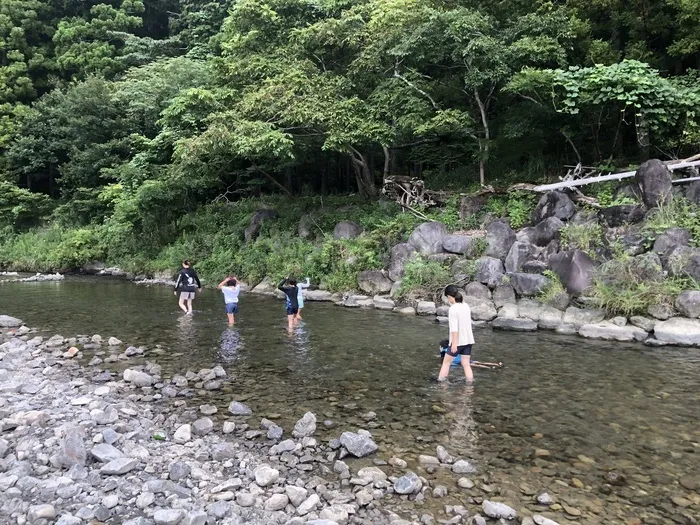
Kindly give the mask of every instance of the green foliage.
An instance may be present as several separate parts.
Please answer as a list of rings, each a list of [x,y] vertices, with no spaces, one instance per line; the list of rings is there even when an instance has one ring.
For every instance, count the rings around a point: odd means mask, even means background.
[[[405,297],[414,292],[422,292],[434,297],[438,297],[441,293],[443,288],[450,283],[452,279],[449,269],[441,262],[416,258],[407,261],[404,267],[404,272],[398,292],[398,297]]]
[[[486,212],[500,218],[507,218],[512,228],[520,228],[526,225],[530,222],[532,213],[536,204],[536,196],[528,192],[518,191],[514,191],[504,195],[491,195],[485,208]]]
[[[594,189],[595,191],[594,196],[598,202],[603,207],[608,207],[627,204],[634,204],[636,201],[632,198],[624,196],[618,197],[614,197],[618,186],[615,182],[604,182],[602,183],[597,183]]]
[[[7,227],[20,229],[36,225],[49,214],[53,204],[49,197],[43,194],[33,193],[18,187],[11,183],[0,180],[0,227]]]
[[[654,235],[658,235],[672,227],[678,227],[683,228],[689,231],[691,235],[691,244],[694,246],[700,246],[700,206],[682,197],[676,197],[668,203],[660,205],[651,212],[644,224],[645,229]]]
[[[596,250],[604,246],[603,229],[598,223],[585,223],[581,224],[567,223],[560,231],[562,248],[566,250],[572,250],[577,249],[582,251],[594,258],[596,254]]]
[[[550,270],[546,270],[542,273],[545,277],[549,278],[551,283],[543,290],[538,295],[538,299],[542,302],[547,303],[553,301],[559,294],[565,293],[565,289],[558,275]]]
[[[652,279],[646,279],[641,273],[633,257],[623,256],[606,262],[598,268],[597,273],[594,279],[593,296],[599,307],[604,308],[608,313],[628,316],[647,313],[647,309],[653,305],[673,305],[676,297],[684,290],[697,289],[699,284],[694,279],[683,277],[668,277],[656,280]]]

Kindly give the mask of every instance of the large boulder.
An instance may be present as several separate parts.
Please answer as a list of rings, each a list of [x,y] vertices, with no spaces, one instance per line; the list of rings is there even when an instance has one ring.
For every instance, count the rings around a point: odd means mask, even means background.
[[[657,322],[654,327],[654,334],[657,340],[663,343],[687,346],[696,346],[700,345],[700,320],[675,317],[664,321]]]
[[[582,326],[588,324],[600,323],[605,317],[605,311],[600,309],[586,308],[578,308],[572,306],[566,309],[563,321],[563,324],[574,326],[577,330]]]
[[[657,237],[654,243],[652,251],[664,258],[668,257],[675,249],[681,246],[688,246],[692,236],[688,230],[678,227],[673,227],[668,229],[662,234]]]
[[[358,287],[364,292],[368,294],[375,295],[382,294],[390,292],[393,282],[381,271],[375,270],[361,271],[357,277]]]
[[[685,195],[688,200],[696,204],[700,204],[700,180],[690,183],[686,189]]]
[[[490,321],[497,317],[497,312],[492,301],[488,299],[481,298],[479,297],[468,296],[464,298],[464,302],[469,305],[471,312],[471,318],[475,321]]]
[[[335,240],[348,239],[353,239],[359,236],[362,232],[362,228],[358,223],[351,221],[342,221],[337,223],[334,229],[333,237]]]
[[[500,308],[507,304],[516,304],[516,297],[515,292],[513,288],[510,284],[503,284],[497,286],[494,290],[492,296],[496,308]]]
[[[0,328],[13,328],[22,326],[23,322],[20,319],[6,315],[0,315]]]
[[[462,197],[460,203],[459,216],[462,221],[474,215],[477,215],[481,213],[488,202],[488,195],[470,195]]]
[[[303,239],[307,239],[312,237],[313,232],[314,222],[312,216],[308,214],[304,214],[301,218],[298,224],[298,236]]]
[[[573,217],[576,211],[574,202],[564,193],[556,191],[552,191],[543,195],[540,199],[535,209],[532,214],[532,219],[533,223],[538,223],[549,217],[555,217],[562,220],[568,220]]]
[[[632,256],[644,254],[649,249],[650,243],[648,236],[641,231],[631,231],[623,234],[618,237],[618,241],[622,249],[626,254]]]
[[[465,255],[470,253],[470,247],[473,245],[472,238],[466,235],[447,235],[443,241],[443,249],[447,252]]]
[[[538,246],[546,246],[554,240],[559,238],[559,231],[564,227],[564,223],[559,219],[555,217],[549,217],[537,224],[534,229],[534,243]]]
[[[470,282],[465,286],[464,293],[465,298],[470,296],[486,300],[491,299],[491,293],[488,287],[481,283],[477,282]]]
[[[549,258],[549,265],[552,270],[559,278],[567,292],[575,296],[579,295],[584,291],[591,287],[593,279],[593,273],[596,267],[594,261],[583,251],[577,249],[569,251],[557,253]]]
[[[279,217],[278,213],[274,209],[264,208],[263,209],[256,211],[251,218],[248,227],[245,229],[244,234],[245,240],[248,242],[255,240],[259,234],[263,224],[265,221],[275,219]]]
[[[642,164],[637,171],[635,175],[635,180],[639,194],[647,208],[653,208],[669,202],[672,198],[672,179],[671,174],[663,162],[657,159],[651,159]]]
[[[518,272],[522,269],[524,263],[532,259],[536,251],[536,247],[528,241],[515,241],[512,245],[505,259],[505,269],[507,273]]]
[[[504,276],[504,267],[502,261],[497,258],[484,256],[476,260],[476,272],[474,276],[475,280],[492,288],[502,283]]]
[[[675,307],[683,316],[691,318],[700,318],[700,291],[692,291],[684,291],[676,298]]]
[[[446,226],[439,222],[427,222],[421,224],[415,228],[408,239],[408,243],[412,245],[421,255],[426,256],[444,252],[443,243],[448,234]]]
[[[645,218],[646,210],[644,206],[636,204],[624,204],[603,208],[600,212],[602,218],[609,227],[619,227],[628,224],[632,224],[640,222]]]
[[[642,341],[648,337],[648,333],[642,329],[632,325],[626,325],[620,326],[609,321],[604,321],[594,324],[585,324],[578,330],[578,334],[583,337],[597,339],[621,341],[621,342]]]
[[[510,282],[517,294],[522,297],[527,297],[536,295],[544,291],[547,287],[551,285],[551,280],[543,275],[523,273],[516,272],[516,273],[509,274]]]
[[[664,279],[664,273],[661,258],[655,253],[649,252],[632,258],[630,268],[634,275],[643,282],[660,281]]]
[[[529,319],[499,316],[492,321],[491,325],[493,329],[497,329],[511,331],[536,331],[538,327],[537,323]]]
[[[700,282],[700,249],[696,248],[692,248],[685,246],[680,246],[671,252],[665,259],[665,267],[671,276],[683,276],[690,277]]]
[[[391,258],[388,273],[389,271],[389,278],[396,282],[398,280],[403,276],[405,263],[416,253],[416,249],[409,243],[401,243],[394,246],[391,251]]]
[[[516,235],[512,229],[505,221],[499,220],[493,222],[488,226],[486,235],[487,247],[483,255],[485,256],[497,258],[502,260],[506,258],[512,246],[516,239]]]

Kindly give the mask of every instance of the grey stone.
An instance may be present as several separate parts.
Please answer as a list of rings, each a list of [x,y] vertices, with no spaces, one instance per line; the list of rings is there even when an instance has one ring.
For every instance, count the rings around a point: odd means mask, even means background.
[[[636,204],[625,204],[608,207],[599,211],[603,219],[609,227],[614,228],[622,226],[626,224],[632,224],[637,223],[643,220],[646,213],[646,209],[644,206]]]
[[[583,325],[577,333],[583,337],[607,340],[623,341],[643,341],[648,336],[647,332],[633,325],[620,326],[608,321],[604,321],[599,323]]]
[[[527,261],[531,260],[535,253],[535,246],[527,241],[515,241],[512,245],[505,259],[505,271],[510,273],[515,272],[519,272]]]
[[[255,212],[252,216],[244,232],[244,237],[246,242],[251,242],[257,238],[264,222],[278,218],[278,214],[274,209],[264,208]]]
[[[40,520],[53,520],[56,516],[56,511],[53,505],[47,504],[41,504],[37,505],[30,506],[27,515],[27,521],[31,524],[36,522]]]
[[[120,450],[113,446],[104,442],[93,447],[90,451],[91,456],[92,456],[99,461],[104,463],[108,463],[116,459],[122,458],[124,455]]]
[[[476,272],[473,279],[492,288],[493,288],[500,284],[503,284],[504,270],[503,262],[497,258],[485,256],[480,258],[475,261]]]
[[[189,512],[180,525],[206,525],[207,520],[207,516],[206,512],[199,510],[194,510]]]
[[[373,303],[375,308],[381,310],[392,310],[395,306],[395,302],[390,298],[385,296],[375,295],[373,298]]]
[[[629,321],[632,324],[648,332],[652,332],[657,321],[643,316],[632,316]]]
[[[357,277],[358,287],[364,292],[373,295],[381,294],[390,292],[393,282],[381,271],[375,270],[360,271]]]
[[[215,461],[225,461],[234,458],[236,454],[236,449],[233,443],[227,442],[215,444],[212,448],[212,459]]]
[[[562,220],[567,220],[573,217],[576,210],[574,202],[564,193],[556,191],[550,191],[541,197],[532,215],[532,222],[537,223],[549,217],[555,217]]]
[[[255,469],[254,474],[256,484],[261,487],[265,487],[276,483],[279,478],[280,474],[278,470],[271,467],[268,465],[264,464]]]
[[[237,401],[232,401],[228,408],[229,412],[235,416],[248,416],[252,415],[252,410],[246,405]]]
[[[123,373],[123,378],[125,382],[129,382],[138,387],[147,387],[152,386],[155,382],[154,378],[150,375],[144,372],[134,370],[130,369],[126,369]]]
[[[635,277],[642,281],[647,282],[655,281],[656,282],[662,281],[665,277],[661,260],[657,254],[649,252],[632,258],[630,264],[630,271],[634,273]]]
[[[410,243],[401,243],[394,246],[391,251],[391,259],[389,267],[389,278],[395,281],[399,280],[403,276],[405,263],[416,254],[416,250]]]
[[[541,505],[545,505],[548,506],[553,504],[553,500],[551,496],[547,493],[545,492],[546,493],[539,494],[536,499],[537,503]]]
[[[673,227],[668,229],[662,234],[657,237],[652,248],[653,252],[663,257],[668,257],[676,248],[688,246],[692,236],[688,230],[678,227]]]
[[[287,485],[285,488],[285,492],[290,501],[294,507],[297,507],[307,499],[308,493],[307,489],[302,487],[298,487],[293,485]]]
[[[547,287],[551,285],[551,280],[543,275],[532,274],[516,272],[509,275],[510,282],[515,291],[519,296],[524,297],[534,296],[543,292]]]
[[[267,434],[267,438],[271,440],[278,440],[282,437],[284,432],[282,428],[277,425],[273,425],[268,429]]]
[[[465,297],[471,296],[472,297],[484,299],[491,299],[491,293],[488,287],[478,282],[470,282],[465,286],[464,293]]]
[[[416,305],[416,313],[419,315],[436,315],[436,306],[434,302],[430,301],[418,301]]]
[[[472,320],[477,321],[490,321],[497,317],[497,312],[493,302],[489,299],[483,299],[469,296],[464,298],[464,302],[470,306]]]
[[[357,237],[362,233],[362,229],[360,225],[355,222],[351,221],[342,221],[335,225],[333,236],[335,240],[346,239],[353,239]]]
[[[657,322],[654,327],[654,334],[657,340],[663,343],[685,346],[696,346],[700,345],[700,321],[695,319],[689,319],[677,317],[663,321]]]
[[[155,511],[153,518],[156,525],[176,525],[180,524],[187,514],[185,510],[181,509],[160,509]]]
[[[304,516],[315,510],[320,503],[320,499],[318,495],[314,494],[310,496],[297,507],[297,512],[300,516]]]
[[[23,325],[23,321],[17,318],[6,315],[0,315],[0,328],[12,328],[19,327]]]
[[[173,435],[173,438],[176,443],[183,444],[189,442],[191,439],[191,424],[184,424],[177,428],[177,429]]]
[[[544,306],[540,312],[538,323],[538,329],[555,330],[562,324],[564,313],[559,309],[549,306]]]
[[[667,320],[673,317],[677,314],[673,307],[667,304],[657,304],[651,305],[647,308],[647,313],[651,316],[656,319],[663,320]]]
[[[404,475],[398,478],[394,483],[394,491],[398,494],[406,495],[416,493],[421,490],[423,485],[421,479],[413,472],[410,471]]]
[[[470,247],[473,245],[471,237],[464,235],[447,235],[443,241],[443,249],[447,252],[464,255],[470,254]]]
[[[204,417],[196,420],[192,425],[192,430],[195,435],[202,436],[209,434],[213,430],[214,424],[212,420],[208,417]]]
[[[578,330],[582,326],[588,324],[595,324],[605,319],[605,311],[600,309],[570,307],[567,308],[563,319],[563,324],[572,325]]]
[[[486,237],[487,247],[483,255],[487,257],[491,257],[504,260],[508,254],[512,246],[516,239],[516,235],[511,228],[505,221],[498,220],[491,223],[488,227]]]
[[[535,225],[533,232],[533,241],[536,246],[544,247],[554,240],[558,239],[560,230],[564,227],[564,223],[559,219],[555,217],[550,217]]]
[[[507,304],[516,304],[516,298],[515,291],[510,284],[503,284],[497,286],[494,290],[492,296],[494,302],[495,308],[500,308]]]
[[[138,465],[138,461],[131,458],[122,457],[113,460],[103,466],[100,470],[103,474],[108,475],[122,475],[127,473],[134,469]]]
[[[75,465],[84,466],[86,461],[87,455],[85,447],[82,428],[77,427],[71,427],[66,430],[59,461],[64,468],[70,468]]]
[[[691,318],[696,318],[700,317],[700,291],[692,290],[694,291],[684,291],[676,298],[675,307],[683,316]]]
[[[457,460],[452,466],[452,471],[457,474],[473,474],[477,472],[476,468],[473,464],[466,460]]]
[[[475,486],[474,482],[470,479],[465,477],[463,477],[458,480],[457,484],[460,488],[467,489],[467,490],[471,489]]]
[[[191,469],[189,465],[181,461],[176,461],[169,466],[169,475],[170,479],[174,481],[178,481],[187,477],[190,475]]]
[[[538,327],[537,323],[529,319],[503,317],[499,316],[492,321],[491,324],[492,328],[496,329],[512,331],[536,331]]]
[[[549,257],[549,265],[552,270],[559,278],[566,291],[576,297],[591,287],[593,283],[593,277],[596,266],[594,262],[589,255],[579,249],[558,253]]]
[[[375,452],[378,448],[375,442],[368,436],[362,434],[350,432],[344,432],[340,438],[341,445],[351,454],[356,457],[365,457]]]
[[[482,504],[483,513],[492,518],[511,520],[516,518],[517,514],[514,509],[503,503],[484,500]]]
[[[425,222],[416,227],[409,237],[408,242],[411,245],[422,255],[426,256],[443,252],[443,241],[448,234],[447,229],[444,224],[437,222]]]
[[[283,510],[289,502],[287,495],[283,494],[274,494],[264,503],[264,509],[268,511],[279,511]]]
[[[650,159],[642,164],[638,169],[635,175],[635,182],[640,196],[647,208],[653,208],[669,202],[672,198],[672,179],[671,174],[663,162],[657,159]]]
[[[300,219],[297,230],[299,238],[306,239],[312,237],[314,225],[314,221],[311,215],[305,213]]]
[[[532,518],[535,524],[538,525],[560,525],[555,521],[540,515],[535,514]]]

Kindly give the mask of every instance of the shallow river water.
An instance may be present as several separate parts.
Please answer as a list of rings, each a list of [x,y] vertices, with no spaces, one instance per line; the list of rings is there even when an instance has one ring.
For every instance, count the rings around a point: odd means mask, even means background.
[[[221,415],[232,398],[246,402],[257,416],[274,418],[286,430],[308,409],[320,419],[334,421],[332,428],[319,425],[319,438],[332,439],[344,430],[369,429],[380,446],[380,457],[387,460],[393,453],[409,461],[423,475],[449,486],[451,494],[440,500],[427,499],[426,506],[435,509],[485,497],[500,498],[524,513],[542,511],[533,498],[547,491],[555,502],[547,515],[562,523],[696,523],[700,514],[700,349],[657,348],[593,341],[541,332],[524,334],[476,330],[475,360],[504,361],[504,370],[475,370],[476,384],[472,390],[461,382],[461,370],[453,369],[451,385],[437,385],[435,379],[439,363],[438,343],[448,330],[427,318],[409,318],[388,312],[339,308],[331,304],[307,303],[302,326],[292,336],[286,333],[283,301],[243,294],[235,329],[227,328],[221,295],[210,289],[196,300],[194,317],[181,316],[171,289],[103,279],[70,278],[63,282],[0,284],[0,313],[16,316],[49,335],[99,334],[148,348],[146,358],[164,366],[164,377],[221,364],[237,379],[222,391],[202,392],[191,403],[206,402],[219,405]],[[435,454],[435,445],[444,445],[450,453],[475,460],[479,468],[473,489],[456,492],[453,474],[425,472],[416,465],[418,454]],[[372,410],[378,416],[370,422],[363,416]]]

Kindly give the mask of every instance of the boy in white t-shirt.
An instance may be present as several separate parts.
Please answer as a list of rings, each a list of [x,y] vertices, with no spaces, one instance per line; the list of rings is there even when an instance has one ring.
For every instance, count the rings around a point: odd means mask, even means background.
[[[230,326],[234,325],[235,320],[234,316],[238,313],[238,303],[240,291],[240,285],[236,277],[229,276],[225,279],[217,286],[223,293],[225,301],[225,310],[228,318],[228,322]]]
[[[448,285],[444,292],[450,304],[448,316],[449,322],[449,348],[445,355],[438,377],[438,381],[446,381],[449,373],[450,367],[454,359],[458,356],[462,356],[461,363],[465,373],[466,381],[469,383],[473,382],[473,373],[470,364],[470,359],[472,347],[474,340],[472,330],[471,314],[470,307],[465,303],[458,288],[453,285]]]

